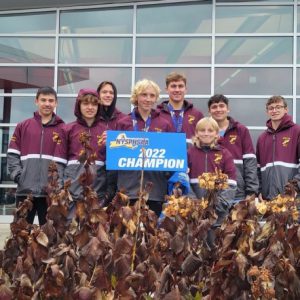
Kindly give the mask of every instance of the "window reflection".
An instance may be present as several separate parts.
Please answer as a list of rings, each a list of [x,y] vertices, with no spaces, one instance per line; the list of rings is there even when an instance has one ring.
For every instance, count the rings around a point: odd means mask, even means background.
[[[216,63],[237,64],[243,63],[244,64],[288,64],[292,63],[293,55],[293,37],[246,37],[248,38],[240,37],[233,37],[227,38],[216,37]]]
[[[137,33],[206,33],[211,32],[212,4],[211,6],[212,1],[202,1],[197,3],[190,2],[174,3],[163,5],[156,5],[138,6],[137,13]]]
[[[2,37],[0,40],[0,63],[54,63],[55,39],[53,38],[10,38]]]
[[[136,60],[137,63],[152,63],[174,64],[178,63],[183,64],[190,64],[211,63],[211,38],[163,38],[137,38],[136,55],[137,55]]]
[[[44,34],[55,33],[56,23],[56,14],[53,12],[45,13],[38,13],[16,14],[0,15],[0,33],[21,33]]]
[[[132,57],[132,38],[60,38],[59,63],[109,63],[113,64],[126,63],[131,63]]]
[[[215,93],[242,95],[272,95],[270,94],[288,95],[292,95],[292,68],[215,68]]]
[[[286,33],[293,32],[293,5],[288,6],[216,6],[216,33]]]
[[[93,68],[83,67],[81,68],[78,67],[74,68],[59,68],[58,87],[58,92],[61,93],[73,94],[77,94],[80,89],[89,87],[93,88],[97,88],[99,83],[105,80],[111,81],[115,83],[118,89],[119,94],[127,93],[130,91],[131,83],[131,68]]]
[[[60,32],[63,33],[97,33],[95,34],[104,33],[132,33],[133,7],[128,8],[112,8],[96,10],[86,10],[66,11],[62,11],[60,15]]]
[[[165,78],[169,73],[174,71],[185,74],[187,78],[187,88],[189,94],[210,94],[210,80],[211,68],[178,68],[169,68],[136,68],[136,81],[141,79],[146,78],[150,79],[156,82],[161,88],[163,90],[166,86],[165,82]]]
[[[50,67],[0,67],[0,89],[2,89],[4,93],[12,93],[10,92],[16,93],[25,91],[28,92],[36,92],[36,89],[43,86],[53,86],[54,80],[54,68]]]

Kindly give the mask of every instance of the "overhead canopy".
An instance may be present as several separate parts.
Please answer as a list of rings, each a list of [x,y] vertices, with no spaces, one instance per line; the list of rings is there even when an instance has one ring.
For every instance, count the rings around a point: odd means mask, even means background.
[[[8,1],[1,1],[0,10],[20,10],[25,9],[48,8],[58,8],[62,7],[81,6],[96,5],[107,4],[111,4],[141,2],[150,1],[148,0],[25,0],[27,1],[21,0],[12,0]],[[162,1],[160,0],[153,0],[156,1]]]

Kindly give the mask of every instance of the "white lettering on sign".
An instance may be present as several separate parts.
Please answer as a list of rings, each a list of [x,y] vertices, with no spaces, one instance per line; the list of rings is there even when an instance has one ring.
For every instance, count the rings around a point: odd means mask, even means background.
[[[146,158],[144,162],[144,168],[166,168],[170,169],[177,168],[183,168],[184,166],[184,160],[182,159],[169,159],[157,158],[159,159],[153,158]],[[139,157],[140,158],[120,158],[118,162],[118,167],[121,168],[142,168],[143,166],[143,159]]]

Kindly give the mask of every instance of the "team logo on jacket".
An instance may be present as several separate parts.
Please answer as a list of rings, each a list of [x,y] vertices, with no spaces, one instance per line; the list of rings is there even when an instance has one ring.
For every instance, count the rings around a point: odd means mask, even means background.
[[[237,135],[229,135],[229,140],[230,144],[235,144],[237,137]]]
[[[52,139],[54,143],[58,144],[59,146],[61,143],[61,139],[58,132],[53,131],[52,135],[53,133],[53,135]]]
[[[97,143],[99,147],[102,146],[103,142],[103,138],[102,135],[97,135]]]
[[[193,124],[195,119],[195,116],[191,115],[188,115],[188,122],[189,124]]]
[[[156,128],[155,126],[154,131],[158,132],[162,132],[162,129],[157,127]]]
[[[216,164],[220,164],[220,163],[222,159],[222,154],[219,153],[215,153],[215,156],[214,161]]]
[[[283,147],[287,147],[290,141],[290,137],[283,137],[282,140],[282,145]]]
[[[17,140],[16,136],[14,134],[11,138],[12,143],[13,142],[16,142]]]

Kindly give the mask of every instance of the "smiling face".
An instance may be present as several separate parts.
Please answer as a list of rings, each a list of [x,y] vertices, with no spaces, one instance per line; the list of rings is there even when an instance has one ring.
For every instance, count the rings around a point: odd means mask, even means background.
[[[184,101],[185,95],[187,91],[186,85],[184,81],[182,80],[178,80],[180,81],[171,81],[166,88],[167,94],[168,92],[170,102],[176,104],[181,103]]]
[[[101,89],[99,92],[99,94],[100,102],[103,106],[108,107],[112,104],[114,97],[114,92],[113,87],[109,84],[105,84]]]
[[[199,140],[202,145],[206,145],[209,146],[213,144],[216,140],[218,137],[218,131],[216,131],[213,127],[208,124],[197,130],[196,131],[196,136]]]
[[[57,100],[55,96],[56,95],[48,94],[40,94],[35,100],[35,104],[37,105],[39,114],[43,118],[51,118],[54,111],[57,105]]]
[[[155,89],[151,86],[149,86],[139,94],[137,96],[137,105],[138,109],[140,112],[149,113],[151,112],[151,110],[156,102],[158,97]]]
[[[288,109],[285,105],[283,101],[277,101],[279,102],[274,102],[268,105],[266,111],[267,109],[267,114],[271,120],[271,121],[276,122],[281,121],[281,120],[288,111]]]
[[[80,103],[80,111],[82,115],[82,116],[87,122],[94,121],[97,114],[98,108],[98,103],[94,101],[89,101],[85,99],[83,99]]]
[[[221,122],[227,119],[229,112],[228,105],[225,103],[221,101],[221,102],[212,103],[209,108],[209,112],[212,118],[218,122]]]

